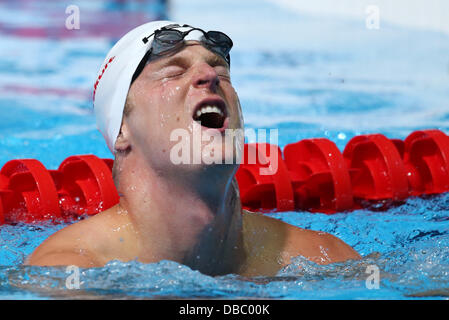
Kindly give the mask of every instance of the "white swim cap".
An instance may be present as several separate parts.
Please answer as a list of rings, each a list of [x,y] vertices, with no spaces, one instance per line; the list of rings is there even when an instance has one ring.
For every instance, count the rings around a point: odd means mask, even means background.
[[[157,30],[165,26],[172,24],[184,25],[183,24],[170,21],[156,21],[144,24],[130,31],[119,40],[108,53],[101,67],[96,81],[94,86],[93,99],[94,109],[96,117],[97,127],[104,137],[111,152],[114,153],[114,146],[121,127],[123,111],[133,75],[145,54],[150,48],[152,43],[153,37],[149,38],[146,44],[142,39],[149,36]],[[184,39],[201,41],[202,33],[192,32]],[[178,29],[182,31],[192,29],[187,27]]]

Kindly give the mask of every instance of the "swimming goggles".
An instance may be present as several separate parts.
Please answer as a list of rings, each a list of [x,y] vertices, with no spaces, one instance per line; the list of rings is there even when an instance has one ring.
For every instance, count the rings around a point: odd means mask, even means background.
[[[201,43],[208,49],[222,57],[228,64],[230,67],[230,57],[229,53],[233,45],[232,41],[225,33],[218,31],[209,31],[207,32],[199,28],[195,28],[188,25],[181,26],[177,24],[171,24],[155,31],[154,33],[142,39],[142,41],[146,44],[153,35],[154,37],[151,47],[147,52],[138,66],[133,76],[131,83],[135,80],[142,71],[149,59],[151,55],[156,56],[161,56],[169,52],[179,50],[184,44],[184,38],[191,32],[195,30],[202,32],[203,36]],[[183,32],[175,28],[181,28],[190,27],[190,30]]]

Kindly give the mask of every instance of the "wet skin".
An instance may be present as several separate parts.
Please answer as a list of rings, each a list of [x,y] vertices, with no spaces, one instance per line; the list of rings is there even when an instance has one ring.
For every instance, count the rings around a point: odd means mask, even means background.
[[[290,263],[292,257],[300,255],[319,264],[326,264],[361,258],[352,248],[337,238],[327,233],[301,229],[261,214],[242,212],[237,185],[234,178],[238,166],[234,154],[223,153],[223,163],[227,160],[234,164],[190,164],[174,165],[169,152],[179,142],[170,140],[170,134],[176,129],[182,129],[192,135],[196,129],[207,135],[224,135],[223,129],[243,129],[243,121],[238,97],[232,85],[228,66],[224,60],[195,42],[189,42],[182,50],[154,60],[145,67],[142,73],[131,86],[128,95],[128,101],[132,105],[131,112],[124,117],[121,130],[115,145],[117,151],[114,165],[118,176],[117,188],[121,196],[119,204],[90,218],[73,224],[54,234],[42,243],[27,260],[25,264],[42,266],[67,265],[77,265],[83,267],[100,267],[112,260],[130,261],[134,259],[147,264],[165,259],[185,264],[204,273],[214,275],[232,273],[248,276],[264,275],[271,276]],[[211,104],[220,101],[225,106],[227,118],[222,128],[209,130],[198,123],[193,116],[201,103]],[[206,147],[238,149],[241,143],[210,139],[202,142],[200,150],[204,151]]]

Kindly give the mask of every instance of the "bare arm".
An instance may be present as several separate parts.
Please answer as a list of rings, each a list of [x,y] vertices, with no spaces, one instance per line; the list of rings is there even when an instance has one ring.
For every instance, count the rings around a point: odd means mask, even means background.
[[[88,255],[67,251],[50,251],[36,255],[34,253],[26,260],[25,265],[42,266],[59,266],[74,265],[85,268],[98,266],[98,263]]]
[[[327,233],[323,233],[325,234],[318,236],[321,237],[323,250],[329,257],[330,261],[324,264],[330,263],[341,262],[348,260],[357,260],[362,258],[353,248],[343,241],[337,237]]]
[[[255,247],[261,247],[261,242],[263,242],[263,246],[274,254],[279,254],[282,256],[281,263],[284,266],[290,263],[292,258],[300,255],[318,264],[326,264],[361,258],[359,254],[350,246],[338,238],[328,233],[303,229],[274,218],[261,214],[248,212],[244,209],[244,216],[247,226],[251,228],[253,232],[248,232],[249,235],[259,233],[263,236],[258,240],[252,236]]]

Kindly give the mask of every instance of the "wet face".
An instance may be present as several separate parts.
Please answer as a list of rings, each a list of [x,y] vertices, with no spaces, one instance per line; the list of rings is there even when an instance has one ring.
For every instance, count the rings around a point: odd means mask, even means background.
[[[132,107],[132,112],[124,118],[123,124],[132,152],[138,153],[156,169],[165,170],[169,167],[175,165],[194,170],[199,169],[207,165],[232,162],[236,168],[236,149],[241,147],[242,139],[229,139],[230,134],[243,129],[243,121],[238,97],[231,83],[229,68],[225,60],[207,49],[197,42],[190,41],[186,44],[182,50],[151,61],[133,83],[129,91],[128,100]]]

